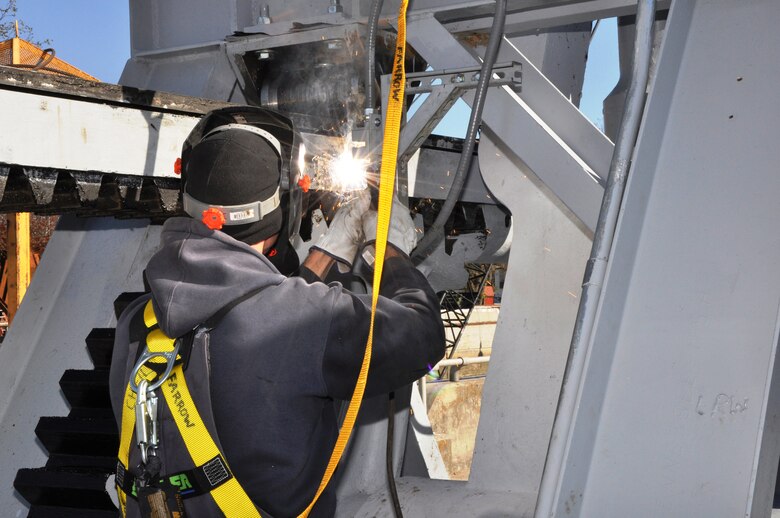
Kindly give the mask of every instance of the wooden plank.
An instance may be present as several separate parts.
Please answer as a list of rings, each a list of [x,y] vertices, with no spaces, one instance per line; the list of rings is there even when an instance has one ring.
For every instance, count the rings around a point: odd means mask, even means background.
[[[21,64],[20,49],[20,39],[17,37],[12,39],[12,64]]]
[[[8,306],[8,320],[10,325],[21,303],[30,282],[31,270],[30,223],[30,213],[10,213],[8,220],[8,254],[7,263],[9,267],[8,294],[6,302]]]

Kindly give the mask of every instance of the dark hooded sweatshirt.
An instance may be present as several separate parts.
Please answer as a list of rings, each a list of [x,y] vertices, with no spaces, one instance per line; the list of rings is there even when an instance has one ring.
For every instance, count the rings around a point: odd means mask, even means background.
[[[325,469],[338,432],[337,414],[341,401],[350,399],[363,357],[370,319],[370,296],[353,294],[337,283],[327,284],[282,276],[262,254],[223,233],[211,231],[200,222],[187,218],[172,218],[164,224],[161,249],[150,260],[146,272],[159,325],[169,337],[182,336],[236,298],[260,287],[265,289],[232,309],[211,333],[210,350],[213,411],[219,439],[233,473],[255,503],[275,517],[297,516],[310,502]],[[387,258],[380,294],[366,397],[391,391],[424,375],[444,354],[444,337],[437,299],[426,280],[405,257]],[[119,319],[110,379],[111,397],[117,419],[120,423],[128,360],[128,323],[149,297],[131,305]],[[335,511],[335,496],[327,490],[310,516],[331,516]]]

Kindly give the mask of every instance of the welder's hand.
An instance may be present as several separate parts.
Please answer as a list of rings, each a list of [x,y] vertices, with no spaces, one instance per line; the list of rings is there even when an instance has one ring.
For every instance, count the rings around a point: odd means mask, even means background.
[[[362,219],[370,204],[370,194],[367,189],[356,194],[354,198],[342,204],[332,219],[327,231],[312,248],[320,251],[328,255],[346,267],[346,271],[350,268],[360,246],[364,239],[362,224]],[[341,271],[345,269],[340,267]]]
[[[418,238],[418,234],[408,208],[401,203],[395,196],[393,202],[388,234],[388,242],[407,255],[409,255],[416,245]],[[366,243],[376,241],[377,212],[372,210],[366,212],[363,218],[363,228]]]

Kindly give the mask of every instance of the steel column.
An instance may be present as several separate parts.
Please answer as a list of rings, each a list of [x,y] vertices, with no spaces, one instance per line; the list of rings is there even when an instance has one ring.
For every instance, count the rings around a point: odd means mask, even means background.
[[[780,329],[780,232],[780,177],[777,173],[776,142],[780,126],[780,104],[773,102],[780,77],[776,49],[780,48],[780,2],[759,0],[746,3],[723,0],[692,0],[673,4],[633,163],[592,339],[589,344],[584,377],[578,386],[565,388],[578,392],[578,403],[555,504],[556,515],[615,516],[768,516],[778,462],[778,418],[776,410],[780,397],[777,352]]]

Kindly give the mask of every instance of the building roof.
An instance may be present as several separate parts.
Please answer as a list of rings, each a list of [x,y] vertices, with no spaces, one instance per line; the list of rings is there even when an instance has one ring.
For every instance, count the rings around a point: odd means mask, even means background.
[[[34,44],[20,38],[11,38],[0,43],[0,65],[23,67],[50,74],[64,74],[92,81],[99,81],[99,80],[64,61],[54,56],[54,49],[42,49]]]

